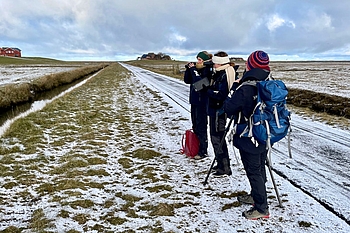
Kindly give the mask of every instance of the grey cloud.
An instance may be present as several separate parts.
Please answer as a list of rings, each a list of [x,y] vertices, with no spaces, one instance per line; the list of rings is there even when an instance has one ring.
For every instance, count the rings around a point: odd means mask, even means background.
[[[256,49],[264,49],[273,54],[286,54],[314,57],[318,54],[323,57],[329,52],[341,57],[349,46],[350,36],[349,24],[350,20],[348,12],[350,8],[350,3],[322,0],[318,1],[304,0],[288,1],[266,0],[243,0],[233,1],[225,0],[203,1],[188,1],[180,0],[174,1],[152,0],[145,1],[131,0],[82,0],[78,1],[64,0],[41,1],[37,0],[28,1],[24,0],[0,0],[5,13],[0,15],[0,46],[12,46],[19,47],[23,50],[23,54],[55,56],[62,59],[69,57],[108,57],[112,59],[122,56],[133,56],[148,52],[171,52],[171,56],[187,55],[191,56],[204,49],[213,52],[220,50],[227,51],[232,54],[247,54]],[[271,20],[282,20],[273,24]]]

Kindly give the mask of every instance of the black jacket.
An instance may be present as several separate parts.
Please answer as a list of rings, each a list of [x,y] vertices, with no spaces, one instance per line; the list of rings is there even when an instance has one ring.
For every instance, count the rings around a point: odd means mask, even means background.
[[[213,76],[213,80],[212,83],[207,92],[209,97],[208,114],[210,116],[216,116],[216,112],[223,107],[223,104],[229,92],[228,87],[226,72],[225,70],[220,70],[222,71],[216,71]]]
[[[259,68],[255,68],[245,73],[240,81],[239,85],[235,85],[233,89],[231,89],[231,95],[225,100],[224,107],[225,112],[227,113],[230,118],[232,115],[237,123],[239,113],[242,113],[240,122],[238,122],[238,128],[243,129],[247,124],[246,119],[248,119],[252,114],[257,103],[256,97],[257,95],[257,90],[256,86],[252,85],[241,85],[244,83],[250,81],[261,81],[267,79],[270,72]],[[234,144],[237,148],[253,154],[262,153],[265,149],[265,145],[261,145],[257,146],[252,142],[251,138],[245,137],[240,137],[240,131],[234,137]]]
[[[190,87],[190,93],[189,100],[190,104],[206,106],[208,102],[208,98],[206,89],[197,92],[192,85],[196,82],[206,77],[210,80],[212,75],[211,67],[210,66],[206,66],[201,69],[197,69],[194,67],[190,68],[186,68],[184,76],[184,82],[187,84],[191,84]]]

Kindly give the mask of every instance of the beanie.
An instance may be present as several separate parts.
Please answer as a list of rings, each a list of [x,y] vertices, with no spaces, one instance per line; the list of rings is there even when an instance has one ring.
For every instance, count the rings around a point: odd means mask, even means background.
[[[251,53],[247,60],[247,66],[248,70],[250,70],[254,68],[259,68],[264,69],[270,71],[269,62],[269,58],[268,54],[263,51],[259,50],[255,51],[256,52]]]
[[[207,52],[206,51],[202,51],[201,53],[200,51],[196,57],[198,58],[199,57],[205,61],[209,60],[211,58]]]

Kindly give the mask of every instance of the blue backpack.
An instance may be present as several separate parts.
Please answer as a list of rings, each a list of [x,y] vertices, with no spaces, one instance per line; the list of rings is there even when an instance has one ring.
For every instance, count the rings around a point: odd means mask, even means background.
[[[286,105],[286,100],[288,93],[288,91],[283,81],[270,79],[265,81],[251,81],[243,83],[242,85],[253,85],[257,87],[257,103],[252,114],[248,120],[248,125],[241,135],[242,136],[254,137],[254,138],[259,144],[263,144],[267,146],[267,148],[271,148],[273,144],[284,138],[289,133],[291,114]]]

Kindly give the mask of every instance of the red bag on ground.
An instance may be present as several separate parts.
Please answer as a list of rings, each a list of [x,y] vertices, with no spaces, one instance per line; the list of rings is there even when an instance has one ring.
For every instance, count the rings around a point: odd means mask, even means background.
[[[186,130],[182,137],[182,149],[179,151],[183,154],[184,154],[189,157],[192,158],[198,154],[199,150],[199,140],[195,133],[194,133],[192,129],[187,129],[189,130]]]

